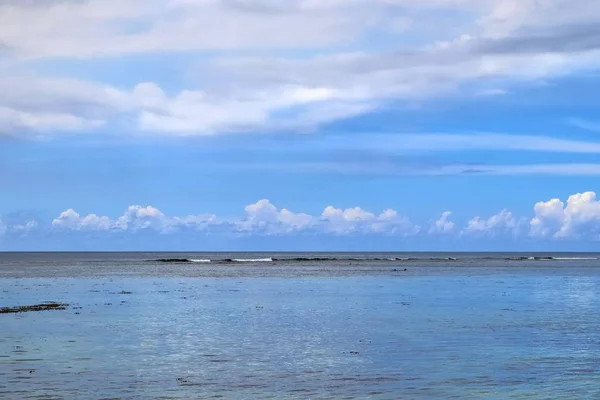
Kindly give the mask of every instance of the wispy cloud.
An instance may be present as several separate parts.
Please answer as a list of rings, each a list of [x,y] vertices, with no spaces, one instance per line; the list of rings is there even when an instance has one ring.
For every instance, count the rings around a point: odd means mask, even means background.
[[[323,162],[296,162],[249,164],[232,164],[231,167],[247,169],[270,170],[283,171],[287,173],[307,173],[358,176],[380,176],[384,177],[405,176],[423,176],[478,175],[512,176],[600,176],[600,164],[539,164],[501,165],[473,163],[469,164],[421,163],[405,163],[381,162],[376,163],[356,161],[352,162],[332,161],[334,162],[321,161]]]
[[[592,121],[578,118],[572,118],[567,120],[567,123],[572,126],[589,131],[596,132],[600,132],[600,122],[596,121]]]
[[[460,134],[443,133],[424,133],[420,134],[370,135],[368,140],[363,136],[356,135],[349,138],[340,137],[331,139],[330,145],[342,148],[359,148],[375,150],[402,151],[446,152],[457,151],[474,151],[481,150],[547,152],[564,153],[583,153],[596,154],[600,153],[600,142],[571,140],[545,136],[486,133]]]
[[[512,165],[492,166],[483,173],[486,173],[496,175],[523,175],[574,176],[600,176],[600,164],[568,164],[543,164],[521,165]]]
[[[475,92],[475,95],[484,97],[499,96],[505,95],[509,93],[508,91],[504,89],[500,89],[496,88],[497,89],[486,89]]]

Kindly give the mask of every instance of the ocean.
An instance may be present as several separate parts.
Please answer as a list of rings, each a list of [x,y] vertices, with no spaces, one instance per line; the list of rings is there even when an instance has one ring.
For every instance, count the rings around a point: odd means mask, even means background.
[[[62,307],[45,311],[0,313],[0,399],[469,399],[600,399],[600,254],[465,253],[0,253],[0,309],[54,302]]]

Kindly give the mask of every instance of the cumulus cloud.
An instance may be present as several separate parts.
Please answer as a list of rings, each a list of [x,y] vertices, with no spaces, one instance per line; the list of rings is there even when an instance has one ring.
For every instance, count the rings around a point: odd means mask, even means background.
[[[60,214],[57,218],[53,220],[52,224],[54,227],[72,230],[81,231],[91,230],[89,231],[106,231],[111,229],[114,227],[114,223],[109,217],[102,217],[95,214],[90,214],[83,217],[73,209],[68,209]]]
[[[392,209],[387,209],[378,214],[356,207],[345,209],[329,206],[317,215],[294,212],[284,208],[277,208],[269,199],[263,199],[245,207],[245,215],[241,218],[219,218],[212,214],[201,214],[182,217],[166,215],[155,207],[129,206],[121,216],[114,218],[93,214],[81,215],[71,208],[63,212],[52,222],[54,232],[134,232],[148,231],[166,234],[180,232],[201,231],[207,234],[228,235],[294,235],[298,234],[313,235],[390,235],[402,237],[411,236],[423,237],[437,235],[447,235],[456,239],[473,239],[505,237],[512,238],[528,236],[539,239],[581,239],[600,240],[600,201],[593,191],[571,195],[565,203],[558,198],[535,204],[533,219],[519,218],[506,209],[487,218],[477,217],[470,219],[462,229],[458,230],[455,222],[451,220],[452,212],[446,211],[426,229],[402,216]],[[16,233],[26,234],[44,228],[39,222],[31,220],[7,225],[0,220],[0,235]],[[525,228],[529,221],[529,233]]]
[[[199,215],[183,217],[168,217],[159,210],[150,206],[144,207],[137,205],[128,207],[123,215],[115,219],[112,219],[106,216],[100,216],[93,214],[82,216],[73,209],[69,209],[61,213],[52,223],[53,227],[60,230],[87,231],[127,231],[134,232],[142,230],[152,230],[165,233],[185,227],[200,230],[215,222],[216,218],[212,215]]]
[[[546,202],[538,202],[534,207],[534,211],[535,217],[530,221],[531,229],[530,234],[533,236],[539,236],[543,237],[547,236],[551,236],[555,234],[560,230],[565,218],[564,211],[564,203],[559,199],[553,199]]]
[[[160,231],[168,227],[170,222],[160,210],[150,206],[144,207],[137,205],[128,207],[123,216],[119,217],[116,221],[115,226],[120,229],[125,230],[134,230],[132,231],[147,229],[154,229]]]
[[[307,234],[335,234],[339,235],[360,234],[384,234],[405,236],[418,234],[421,228],[391,209],[385,210],[379,214],[374,214],[359,207],[344,209],[327,206],[320,216],[293,212],[285,208],[279,209],[266,198],[245,207],[246,216],[240,219],[221,219],[211,214],[194,215],[185,217],[167,216],[155,207],[129,206],[121,217],[113,218],[91,214],[83,216],[71,208],[63,212],[51,223],[56,231],[135,232],[147,230],[164,233],[175,232],[184,228],[214,232],[212,228],[219,226],[223,228],[218,232],[231,234],[242,233],[257,235],[285,235],[302,233]]]
[[[491,237],[509,234],[514,235],[518,234],[520,227],[520,223],[509,210],[502,210],[497,214],[487,218],[476,217],[470,220],[462,231],[463,235],[472,236],[487,236]]]
[[[208,235],[237,236],[262,236],[327,235],[346,236],[379,235],[403,237],[412,236],[422,238],[442,235],[459,240],[474,240],[503,237],[512,239],[528,237],[539,240],[600,240],[600,202],[594,192],[572,194],[565,202],[557,198],[535,204],[533,208],[534,216],[529,218],[519,218],[506,209],[486,218],[476,216],[467,222],[462,229],[457,229],[458,223],[452,220],[452,211],[445,211],[425,229],[392,209],[376,213],[357,207],[343,209],[328,205],[321,213],[308,214],[277,207],[267,198],[245,206],[245,215],[239,218],[220,218],[213,214],[201,214],[185,216],[168,216],[155,207],[135,205],[128,207],[123,214],[114,218],[94,214],[82,215],[72,209],[66,210],[51,222],[53,235],[63,232],[129,233],[148,232],[168,234],[199,232]],[[29,233],[48,230],[47,226],[29,216],[0,220],[0,236],[17,235],[24,237]]]
[[[570,196],[565,204],[559,199],[552,199],[546,202],[540,202],[535,205],[534,210],[535,217],[530,222],[530,234],[535,237],[576,238],[584,237],[596,239],[600,239],[600,205],[595,192],[587,192],[583,193],[578,193]]]
[[[294,213],[284,208],[280,210],[267,199],[263,199],[254,204],[246,206],[245,210],[247,214],[247,218],[237,223],[238,230],[249,232],[264,232],[270,234],[289,233],[302,231],[311,228],[316,222],[312,216],[302,213]]]
[[[396,211],[388,209],[377,215],[358,207],[341,209],[329,206],[318,216],[301,213],[295,213],[286,209],[279,209],[268,200],[264,199],[246,207],[247,217],[236,224],[239,230],[247,232],[274,234],[304,233],[321,234],[329,233],[341,235],[358,234],[383,234],[404,235],[415,234],[420,230],[407,219],[398,215]]]
[[[321,219],[324,223],[324,229],[329,232],[337,234],[366,233],[371,233],[401,235],[405,236],[419,233],[420,227],[414,225],[406,218],[399,215],[395,210],[391,209],[385,210],[378,215],[364,210],[359,207],[349,208],[344,210],[331,206],[327,206],[321,215]]]
[[[454,232],[455,223],[450,220],[452,213],[451,211],[445,211],[438,220],[435,221],[429,231],[429,233],[434,234],[449,234]]]
[[[422,237],[444,235],[460,240],[506,237],[513,238],[529,236],[540,240],[549,239],[573,239],[600,240],[600,202],[594,192],[572,194],[565,203],[558,198],[534,204],[534,216],[530,219],[519,218],[506,209],[487,218],[477,217],[471,218],[461,230],[457,229],[457,223],[451,220],[452,212],[446,211],[426,229],[402,216],[392,209],[387,209],[379,213],[374,213],[357,206],[344,209],[331,206],[326,207],[320,214],[313,215],[276,207],[269,199],[263,199],[245,207],[245,216],[238,218],[219,218],[212,214],[200,214],[181,217],[166,215],[156,208],[149,206],[144,207],[137,205],[128,207],[122,215],[115,218],[93,214],[81,215],[71,208],[63,212],[52,222],[53,232],[114,232],[133,233],[147,231],[164,234],[198,231],[212,235],[336,235],[340,236],[355,235],[391,235],[401,237],[411,236]],[[14,221],[9,224],[0,220],[0,235],[26,234],[46,229],[40,222],[26,218],[20,222]],[[529,231],[525,228],[529,222]]]

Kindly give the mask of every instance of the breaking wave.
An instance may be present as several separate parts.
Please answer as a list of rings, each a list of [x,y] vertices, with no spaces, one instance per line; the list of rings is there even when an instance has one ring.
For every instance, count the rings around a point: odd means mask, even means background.
[[[600,260],[598,257],[564,257],[542,256],[530,256],[492,257],[488,256],[476,257],[471,257],[462,258],[450,257],[365,257],[358,258],[348,257],[286,257],[276,258],[272,257],[256,258],[233,258],[211,259],[166,258],[160,259],[148,260],[152,262],[169,263],[217,263],[221,264],[244,263],[298,263],[333,262],[446,262],[469,261],[528,261],[577,261]]]
[[[599,260],[600,258],[594,257],[561,257],[539,256],[531,256],[527,257],[523,256],[524,257],[510,257],[504,258],[504,260],[511,261],[527,261],[525,260],[534,261],[567,261],[571,260],[575,261],[580,260]]]
[[[273,262],[273,259],[269,257],[270,258],[266,258],[246,259],[226,259],[222,261],[229,262],[247,263],[266,262]]]

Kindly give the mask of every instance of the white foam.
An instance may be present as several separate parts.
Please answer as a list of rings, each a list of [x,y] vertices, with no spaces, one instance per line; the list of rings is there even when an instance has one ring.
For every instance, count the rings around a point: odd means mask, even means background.
[[[274,260],[271,258],[262,258],[260,259],[234,259],[231,261],[238,262],[271,262]]]
[[[209,263],[212,261],[209,259],[190,259],[191,262],[198,263]]]
[[[598,260],[598,258],[594,258],[578,257],[555,257],[554,260]]]

